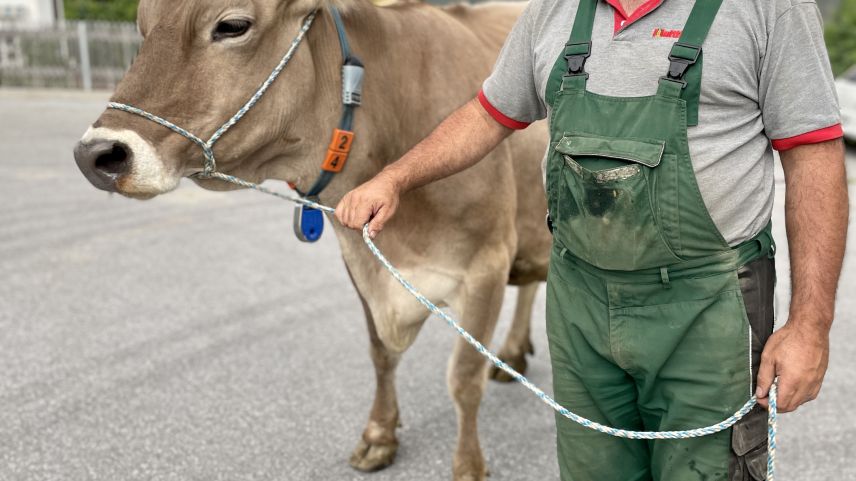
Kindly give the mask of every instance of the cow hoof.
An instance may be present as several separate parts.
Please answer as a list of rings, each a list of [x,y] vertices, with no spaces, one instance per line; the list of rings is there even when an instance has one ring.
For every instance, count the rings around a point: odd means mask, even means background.
[[[515,356],[505,356],[500,353],[499,358],[519,373],[524,375],[527,368],[526,354],[522,354]],[[490,378],[496,382],[507,383],[513,382],[515,379],[509,374],[495,366],[491,366]]]
[[[486,470],[481,470],[481,472],[477,471],[475,472],[455,473],[452,481],[486,481],[491,474]]]
[[[370,444],[361,439],[358,445],[351,455],[349,463],[355,469],[364,472],[373,472],[381,470],[393,464],[398,448],[398,443],[386,444]]]
[[[528,365],[526,358],[527,354],[534,355],[534,346],[528,341],[523,347],[522,351],[517,354],[509,354],[502,350],[498,356],[505,363],[522,375],[525,374]],[[493,365],[491,368],[489,376],[493,381],[504,383],[509,383],[516,380],[504,371]]]

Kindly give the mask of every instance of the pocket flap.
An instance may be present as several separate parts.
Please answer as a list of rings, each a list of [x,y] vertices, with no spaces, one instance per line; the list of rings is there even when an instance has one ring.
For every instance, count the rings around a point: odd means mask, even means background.
[[[641,164],[652,168],[659,165],[665,148],[665,141],[608,138],[589,135],[570,134],[563,137],[556,147],[557,152],[570,156],[588,156],[618,159]]]

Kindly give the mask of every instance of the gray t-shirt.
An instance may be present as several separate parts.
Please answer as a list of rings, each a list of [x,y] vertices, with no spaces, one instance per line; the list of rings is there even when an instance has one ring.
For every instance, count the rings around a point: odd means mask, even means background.
[[[814,1],[782,0],[725,0],[705,43],[698,127],[689,128],[689,144],[694,168],[703,198],[719,230],[732,246],[751,238],[763,229],[772,215],[774,189],[773,147],[783,149],[796,145],[840,138],[840,116],[832,74],[823,38],[821,16]],[[507,39],[491,76],[484,82],[481,100],[498,120],[503,117],[506,125],[520,127],[546,117],[550,109],[544,100],[548,76],[570,34],[579,0],[531,0]],[[612,7],[606,1],[599,2],[594,25],[592,54],[586,64],[589,91],[608,96],[643,96],[656,94],[659,78],[667,72],[669,51],[685,24],[694,2],[686,0],[665,0],[645,16],[620,28]]]

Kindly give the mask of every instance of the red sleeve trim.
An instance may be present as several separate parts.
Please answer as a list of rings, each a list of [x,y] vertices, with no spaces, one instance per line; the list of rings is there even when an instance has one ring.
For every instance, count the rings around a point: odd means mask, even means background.
[[[773,148],[778,151],[785,151],[803,145],[818,143],[836,139],[843,137],[843,129],[840,123],[828,127],[812,131],[788,138],[780,139],[773,139],[772,144]]]
[[[486,97],[483,91],[479,91],[478,100],[483,107],[497,122],[506,127],[511,129],[520,130],[524,129],[530,125],[530,123],[522,122],[513,119],[505,115],[493,106]]]

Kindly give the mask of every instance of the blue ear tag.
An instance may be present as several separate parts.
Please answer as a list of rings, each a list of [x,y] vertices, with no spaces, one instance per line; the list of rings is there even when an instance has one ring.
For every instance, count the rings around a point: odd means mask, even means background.
[[[295,208],[294,223],[294,230],[295,234],[300,241],[308,243],[312,243],[316,242],[321,238],[324,228],[324,219],[322,211],[304,205],[300,205]]]

